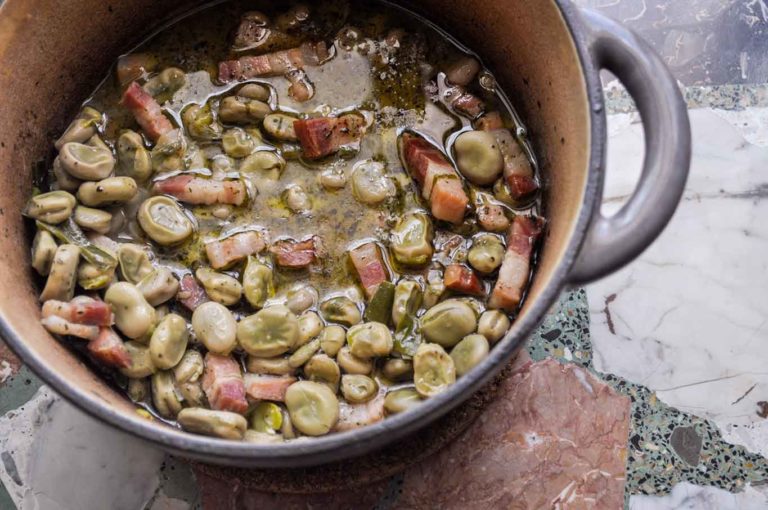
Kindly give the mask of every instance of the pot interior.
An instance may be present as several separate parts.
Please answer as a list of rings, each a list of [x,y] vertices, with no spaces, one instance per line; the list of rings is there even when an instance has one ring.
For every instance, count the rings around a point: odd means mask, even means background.
[[[29,234],[19,214],[33,186],[36,166],[48,156],[51,144],[105,74],[112,62],[172,15],[180,13],[197,3],[182,0],[115,2],[95,0],[70,0],[62,3],[43,0],[6,0],[0,8],[0,101],[4,108],[0,132],[0,277],[4,289],[0,296],[0,322],[11,346],[56,389],[76,401],[84,402],[87,410],[100,409],[102,415],[134,425],[133,430],[166,427],[158,423],[149,424],[135,414],[134,407],[39,325],[38,291],[29,264]],[[532,287],[514,332],[526,318],[538,320],[548,307],[555,293],[562,285],[562,264],[572,256],[580,239],[576,239],[576,226],[584,205],[590,154],[590,112],[584,76],[572,38],[560,10],[554,2],[537,2],[535,9],[527,1],[465,0],[423,0],[411,2],[413,9],[439,25],[480,55],[493,71],[527,127],[542,170],[544,186],[543,205],[549,225]]]

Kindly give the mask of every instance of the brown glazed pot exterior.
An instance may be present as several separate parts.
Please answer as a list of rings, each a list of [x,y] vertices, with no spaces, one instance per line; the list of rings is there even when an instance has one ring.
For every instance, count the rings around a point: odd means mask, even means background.
[[[671,214],[680,195],[688,167],[689,143],[687,116],[671,79],[656,57],[630,33],[562,1],[428,0],[410,2],[411,7],[442,27],[480,55],[496,75],[527,127],[543,172],[544,212],[549,222],[533,284],[525,304],[508,335],[493,350],[487,360],[448,391],[425,402],[417,409],[360,430],[279,445],[254,445],[192,435],[140,417],[127,399],[111,388],[39,325],[38,293],[29,264],[29,233],[20,213],[32,189],[35,163],[44,159],[55,139],[119,54],[126,52],[163,22],[197,4],[193,1],[16,0],[7,0],[0,7],[0,283],[0,334],[30,367],[56,391],[95,417],[180,455],[216,463],[260,467],[291,467],[318,464],[361,454],[394,441],[440,417],[481,387],[511,359],[566,285],[599,277],[630,260],[659,233]],[[662,132],[669,141],[654,139],[648,131],[645,181],[665,180],[670,191],[639,185],[636,204],[616,223],[599,216],[605,145],[605,121],[597,66],[609,68],[624,80],[639,106],[645,125]],[[613,239],[629,239],[618,246],[610,244]],[[647,91],[642,81],[656,82]],[[654,203],[655,213],[648,213],[648,203]]]

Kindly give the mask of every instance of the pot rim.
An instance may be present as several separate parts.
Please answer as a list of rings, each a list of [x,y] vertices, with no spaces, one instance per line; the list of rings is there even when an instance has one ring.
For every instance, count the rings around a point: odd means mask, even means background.
[[[362,455],[391,443],[429,424],[464,402],[497,374],[521,348],[568,283],[568,276],[584,241],[592,216],[599,205],[605,147],[606,124],[603,95],[598,72],[587,48],[588,31],[580,18],[579,9],[568,0],[553,0],[567,26],[579,59],[590,111],[590,152],[582,205],[569,242],[560,262],[553,271],[550,281],[530,307],[525,316],[515,322],[509,332],[491,351],[487,358],[443,393],[424,401],[413,410],[393,416],[369,426],[303,441],[291,441],[281,444],[260,445],[214,438],[189,433],[141,418],[126,419],[124,412],[110,406],[95,394],[72,384],[47,366],[27,347],[19,334],[0,315],[0,335],[28,366],[57,393],[92,417],[180,456],[217,464],[267,468],[304,467],[328,463]]]

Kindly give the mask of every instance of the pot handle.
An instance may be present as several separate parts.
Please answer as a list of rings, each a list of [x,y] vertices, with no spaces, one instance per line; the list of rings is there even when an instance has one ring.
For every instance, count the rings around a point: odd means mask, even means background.
[[[582,9],[582,17],[588,30],[588,48],[596,68],[610,71],[622,82],[635,102],[643,123],[646,148],[641,177],[634,192],[625,205],[613,217],[606,217],[598,209],[593,216],[580,251],[569,275],[569,282],[575,285],[596,280],[618,269],[635,258],[657,238],[671,218],[682,196],[690,164],[691,150],[691,135],[686,106],[674,79],[662,60],[647,43],[624,26],[588,9]]]

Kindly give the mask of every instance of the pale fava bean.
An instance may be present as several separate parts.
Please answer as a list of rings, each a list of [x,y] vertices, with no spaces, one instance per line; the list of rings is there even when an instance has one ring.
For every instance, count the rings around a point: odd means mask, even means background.
[[[183,399],[184,405],[188,407],[203,407],[208,405],[206,396],[203,389],[200,381],[180,383],[177,380],[177,388]]]
[[[308,380],[325,384],[335,393],[338,389],[341,376],[340,368],[336,362],[326,354],[315,354],[305,364],[303,368],[304,375]]]
[[[299,335],[299,340],[298,345],[303,345],[305,344],[319,335],[323,328],[323,324],[321,319],[315,312],[307,311],[298,317]]]
[[[415,315],[421,305],[423,292],[420,284],[416,281],[403,279],[398,282],[395,288],[392,310],[392,316],[393,324],[397,327],[405,316],[410,315]]]
[[[268,101],[270,97],[270,92],[269,88],[263,85],[255,83],[248,83],[239,88],[236,93],[236,96],[263,101]]]
[[[233,96],[229,96],[221,100],[219,107],[219,118],[226,123],[235,124],[250,124],[269,117],[272,108],[265,102],[261,100]]]
[[[74,142],[63,144],[59,154],[59,159],[63,169],[72,176],[80,180],[93,181],[98,181],[109,177],[113,170],[115,165],[115,160],[110,149],[99,144],[90,145]]]
[[[446,347],[450,347],[456,344],[465,336],[475,331],[477,326],[477,319],[474,310],[466,303],[457,299],[449,299],[430,308],[421,319],[421,331],[426,340]]]
[[[255,308],[262,308],[267,299],[271,296],[274,291],[273,282],[273,273],[271,268],[265,264],[261,263],[257,258],[249,255],[242,277],[242,287],[244,296],[251,306]]]
[[[449,355],[453,359],[457,377],[463,376],[488,356],[490,347],[487,338],[480,334],[473,334],[467,336],[454,346]]]
[[[388,392],[384,401],[384,408],[388,414],[395,414],[403,412],[413,408],[422,401],[421,397],[415,389],[409,388],[400,389]]]
[[[498,178],[502,171],[504,162],[502,154],[495,136],[491,133],[486,131],[468,131],[458,136],[454,144],[457,164],[460,172],[472,183],[483,186],[492,184]]]
[[[231,312],[221,304],[211,301],[202,304],[196,308],[192,315],[192,326],[196,336],[205,346],[208,350],[217,354],[227,355],[236,347],[237,322]]]
[[[32,266],[41,276],[45,276],[49,274],[54,258],[57,249],[57,245],[53,237],[48,231],[42,230],[38,230],[34,238],[32,245]]]
[[[215,118],[209,103],[202,106],[194,104],[185,108],[182,112],[182,121],[190,137],[196,140],[202,140],[207,141],[220,139],[224,128]]]
[[[345,373],[354,374],[367,375],[371,373],[373,369],[373,361],[370,359],[364,359],[358,358],[352,354],[349,346],[343,346],[338,352],[336,357],[339,365]]]
[[[347,179],[344,170],[332,168],[324,170],[320,173],[318,178],[321,185],[328,190],[334,190],[344,188],[346,185]]]
[[[411,361],[398,358],[387,359],[382,368],[382,375],[392,381],[400,381],[412,377],[413,371],[413,365]]]
[[[287,207],[294,213],[306,213],[312,208],[312,202],[309,196],[303,188],[299,185],[291,185],[284,190],[283,199]]]
[[[309,381],[299,381],[289,386],[286,392],[285,401],[293,426],[303,433],[310,436],[319,436],[330,432],[337,423],[339,416],[339,403],[337,397],[326,385]]]
[[[146,399],[150,392],[150,381],[146,378],[129,378],[127,386],[127,392],[130,399],[135,402],[141,402]]]
[[[156,318],[155,310],[146,300],[139,289],[133,284],[126,282],[117,282],[110,286],[105,293],[104,300],[111,305],[115,318],[115,325],[126,337],[134,339],[141,337],[148,333],[155,324]]]
[[[501,264],[505,253],[505,249],[500,239],[493,235],[489,234],[485,234],[476,238],[473,243],[468,253],[467,259],[471,266],[480,272],[486,274],[490,273],[497,269]]]
[[[152,333],[149,345],[153,363],[157,368],[164,369],[169,369],[177,365],[186,351],[189,335],[186,322],[181,316],[174,314],[168,314],[160,321]]]
[[[297,119],[296,118],[285,114],[277,113],[272,113],[264,117],[263,124],[264,129],[268,134],[277,139],[283,141],[289,141],[293,142],[298,140],[294,127],[294,123]]]
[[[378,392],[378,384],[371,378],[365,375],[347,374],[341,377],[341,390],[344,397],[347,401],[353,404],[358,404],[366,402],[372,399]]]
[[[187,147],[187,140],[183,135],[180,129],[175,129],[160,136],[155,145],[151,151],[151,155],[153,170],[157,172],[167,172],[185,169],[185,161],[184,159]]]
[[[124,280],[136,284],[153,271],[153,267],[146,250],[142,247],[138,245],[130,243],[123,243],[118,247],[117,256],[119,265]]]
[[[393,337],[388,327],[382,323],[376,322],[369,322],[352,326],[347,332],[347,342],[350,348],[351,354],[360,359],[367,359],[375,357],[380,357],[389,355],[393,347]]]
[[[116,267],[112,266],[105,267],[96,265],[83,261],[78,268],[78,285],[86,290],[100,289],[105,288],[114,281]]]
[[[212,300],[227,306],[231,306],[239,302],[242,295],[242,286],[238,280],[230,276],[213,270],[208,268],[201,268],[196,271],[195,275],[205,289],[207,295]]]
[[[351,326],[359,323],[362,319],[361,313],[354,302],[349,298],[345,296],[337,296],[324,301],[320,306],[320,313],[326,321],[341,324],[347,326]]]
[[[375,205],[380,203],[395,194],[395,189],[394,185],[389,177],[385,175],[385,169],[384,164],[377,161],[369,160],[365,160],[359,162],[354,165],[351,176],[351,182],[353,195],[357,201],[369,205]]]
[[[147,301],[153,306],[157,306],[168,301],[176,296],[179,289],[179,283],[168,268],[164,267],[158,267],[141,279],[136,285]]]
[[[74,221],[82,228],[102,234],[108,233],[110,229],[112,220],[112,214],[104,210],[78,205],[74,211]]]
[[[391,250],[398,263],[408,266],[422,266],[431,260],[433,249],[432,241],[433,237],[433,231],[431,222],[425,213],[408,213],[402,217],[392,230],[391,237]]]
[[[173,373],[169,370],[163,370],[157,372],[151,376],[152,399],[155,409],[162,417],[170,419],[175,418],[182,409],[182,405],[177,393]]]
[[[246,363],[246,367],[248,372],[252,373],[274,375],[291,375],[295,373],[295,368],[292,367],[289,362],[289,358],[283,357],[279,357],[265,358],[253,356],[249,356]]]
[[[481,314],[478,327],[478,333],[486,337],[487,340],[492,344],[498,342],[506,333],[510,327],[510,321],[506,314],[497,310],[489,310]]]
[[[60,138],[54,143],[55,149],[60,150],[65,143],[75,142],[82,143],[88,140],[97,133],[97,125],[102,119],[102,114],[98,111],[91,107],[85,107],[81,112],[76,119],[72,121]]]
[[[329,325],[324,328],[319,335],[320,345],[323,351],[330,356],[336,356],[339,351],[344,345],[346,341],[346,331],[341,326],[335,325]]]
[[[187,431],[210,436],[234,440],[243,439],[248,425],[247,420],[239,414],[227,411],[218,411],[197,407],[182,409],[178,414],[177,420],[181,427]]]
[[[173,369],[175,378],[178,383],[195,382],[203,375],[204,367],[204,360],[202,355],[198,350],[188,349],[183,355],[180,361]]]
[[[72,177],[61,165],[59,156],[57,156],[52,164],[52,168],[56,184],[59,190],[63,190],[69,192],[76,192],[83,181]]]
[[[261,150],[253,153],[248,156],[241,162],[239,170],[243,173],[258,173],[263,176],[275,180],[279,179],[286,165],[285,161],[277,152],[266,150]]]
[[[111,204],[128,202],[137,194],[138,190],[137,185],[135,180],[129,177],[122,176],[120,177],[111,177],[95,182],[84,182],[79,188],[77,192],[77,197],[80,202],[87,206],[96,207]]]
[[[232,128],[225,131],[222,136],[222,145],[226,154],[231,157],[236,158],[244,158],[253,152],[256,146],[255,142],[247,132],[241,128]]]
[[[288,291],[285,304],[294,314],[299,314],[314,306],[317,301],[318,297],[317,291],[313,287],[306,285],[295,288]]]
[[[299,329],[297,317],[286,307],[282,305],[273,305],[241,320],[237,327],[237,339],[239,344],[247,353],[255,356],[268,357],[278,356],[292,349],[299,342]]]
[[[72,214],[76,205],[77,201],[73,195],[65,191],[59,190],[36,195],[29,200],[24,211],[25,215],[33,219],[41,221],[45,223],[56,224],[61,223],[68,219]]]
[[[421,396],[426,397],[433,396],[444,391],[455,382],[456,376],[456,371],[453,360],[445,351],[442,346],[434,343],[422,343],[418,348],[413,360],[414,374],[414,382],[416,389]]]
[[[121,133],[118,139],[117,144],[118,167],[120,175],[124,175],[132,178],[138,182],[144,182],[151,176],[153,168],[150,151],[145,147],[141,135],[131,130],[126,130]]]
[[[133,379],[146,377],[155,373],[157,370],[152,361],[149,346],[135,341],[129,341],[124,344],[127,353],[130,359],[130,363],[129,367],[119,369],[122,374]]]
[[[80,250],[78,246],[70,244],[63,244],[56,249],[45,286],[40,296],[41,303],[53,299],[61,301],[69,301],[73,298],[77,274],[77,270],[80,256]]]
[[[171,245],[179,243],[188,238],[194,232],[194,226],[192,222],[184,213],[176,201],[166,196],[154,196],[146,200],[141,204],[137,216],[138,221],[142,229],[152,240],[161,245]]]
[[[288,358],[290,367],[297,368],[305,364],[320,348],[320,341],[317,338],[301,346]]]

